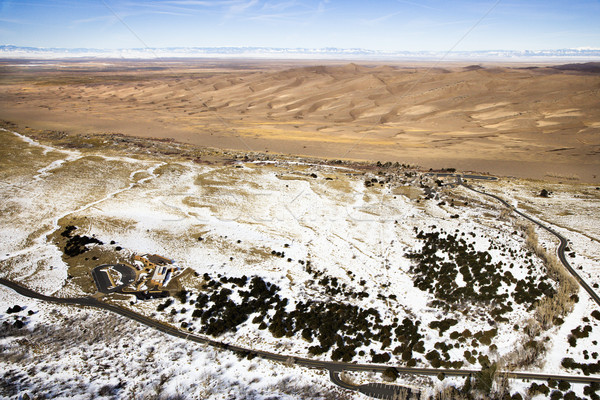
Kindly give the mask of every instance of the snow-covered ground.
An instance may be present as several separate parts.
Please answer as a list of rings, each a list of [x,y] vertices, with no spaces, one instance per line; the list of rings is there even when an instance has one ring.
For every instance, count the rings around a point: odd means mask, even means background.
[[[491,193],[497,194],[538,220],[551,224],[554,229],[569,240],[569,249],[566,253],[570,263],[590,285],[599,285],[595,288],[600,291],[600,224],[600,187],[580,183],[575,180],[567,180],[563,183],[554,183],[514,179],[498,182],[487,184],[482,187]],[[551,249],[556,248],[556,238],[543,231],[537,231],[545,246]],[[540,197],[541,189],[546,189],[549,193],[548,197]]]
[[[113,398],[128,399],[328,399],[344,398],[324,373],[281,364],[276,365],[259,359],[248,360],[229,352],[224,352],[172,337],[104,311],[50,304],[23,297],[0,285],[0,380],[0,398],[7,399],[38,398],[67,399]],[[16,305],[24,308],[20,312],[8,314],[6,310]],[[12,326],[16,320],[24,321],[24,327],[18,329]]]
[[[530,304],[515,302],[515,281],[528,280],[547,283],[543,263],[527,251],[525,234],[518,231],[519,220],[502,212],[495,201],[462,188],[444,190],[437,199],[412,199],[402,194],[409,190],[399,180],[367,186],[364,179],[385,179],[350,169],[305,163],[270,162],[202,165],[181,159],[107,156],[87,151],[57,149],[7,131],[0,131],[7,155],[19,151],[23,156],[0,166],[2,211],[0,230],[0,275],[24,284],[40,292],[72,296],[85,293],[69,282],[69,264],[51,237],[67,219],[81,221],[76,233],[95,237],[106,243],[113,241],[130,253],[159,255],[175,260],[178,266],[191,269],[198,276],[180,282],[189,291],[185,305],[176,300],[161,311],[156,310],[164,300],[114,300],[141,313],[198,332],[203,330],[203,321],[192,316],[197,307],[192,303],[200,294],[212,294],[201,277],[206,273],[213,279],[258,276],[267,283],[277,285],[279,298],[288,300],[284,310],[290,314],[299,303],[345,304],[378,311],[381,326],[397,327],[404,319],[420,322],[419,333],[424,351],[412,353],[416,366],[432,366],[425,355],[436,349],[468,368],[481,369],[484,357],[495,361],[519,347],[523,340],[522,328],[531,317]],[[40,352],[43,363],[33,368],[27,388],[59,387],[65,397],[95,395],[107,385],[122,398],[159,389],[171,394],[191,390],[197,398],[242,398],[241,393],[256,393],[249,398],[261,398],[269,393],[296,398],[319,398],[314,392],[299,396],[294,390],[330,391],[331,387],[319,373],[290,368],[265,362],[238,360],[236,356],[176,340],[99,311],[59,307],[26,300],[2,288],[0,312],[16,303],[41,311],[27,317],[26,329],[32,332],[43,326],[59,335],[65,320],[91,333],[108,318],[119,333],[118,339],[107,333],[96,342],[85,342],[86,334],[76,335],[73,347],[58,343],[57,353]],[[435,303],[435,293],[415,287],[415,261],[406,255],[421,251],[425,243],[416,233],[438,233],[444,239],[453,235],[478,252],[491,255],[487,262],[499,275],[512,277],[516,280],[497,289],[512,304],[503,321],[493,319],[489,312],[499,304],[477,300],[447,309]],[[573,312],[559,326],[546,333],[550,339],[546,359],[536,368],[549,373],[581,373],[559,366],[565,356],[580,362],[600,349],[592,338],[600,332],[590,314],[595,307],[582,292]],[[590,283],[599,281],[597,235],[589,219],[597,218],[597,197],[565,197],[573,210],[587,210],[593,217],[552,219],[551,207],[540,207],[540,218],[552,224],[571,241],[573,266],[581,267]],[[235,328],[218,336],[221,341],[295,356],[331,359],[332,350],[314,357],[309,351],[317,340],[308,341],[297,334],[278,338],[252,321],[257,313]],[[391,353],[390,364],[406,364],[400,355],[391,352],[406,339],[393,334],[386,346],[376,337],[357,347],[353,362],[372,362],[372,353]],[[510,201],[535,207],[539,199],[522,185],[512,183],[486,183],[484,189],[501,194]],[[338,287],[368,296],[353,298],[327,291],[316,275],[336,279]],[[593,333],[568,349],[568,334],[583,323],[589,318]],[[29,353],[5,360],[6,370],[29,374],[24,366]],[[17,334],[4,334],[2,346],[17,354]],[[241,305],[243,290],[226,284],[232,291],[228,299]],[[439,249],[435,254],[441,262],[451,263],[456,255]],[[490,344],[469,337],[495,329]],[[456,322],[444,332],[435,328],[435,323],[451,319]],[[538,230],[542,244],[551,250],[557,244]],[[92,367],[80,376],[80,383],[68,379],[70,373]],[[457,286],[468,285],[462,272],[455,277]],[[0,315],[6,322],[15,318],[5,313]],[[53,354],[64,353],[62,360]]]

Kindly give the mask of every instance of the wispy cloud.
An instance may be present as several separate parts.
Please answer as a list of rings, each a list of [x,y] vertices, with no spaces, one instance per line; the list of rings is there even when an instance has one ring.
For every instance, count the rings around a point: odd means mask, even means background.
[[[112,15],[102,15],[88,18],[80,19],[75,20],[71,21],[72,25],[74,26],[82,24],[86,24],[98,22],[106,22],[110,24],[113,24],[119,22],[117,17],[116,16],[111,14]],[[126,15],[120,15],[122,19],[123,18],[127,16]]]
[[[399,15],[403,14],[405,12],[400,11],[388,14],[376,18],[370,19],[364,19],[360,22],[364,25],[376,25],[387,20],[396,16]]]
[[[26,24],[27,22],[28,21],[18,19],[6,18],[0,17],[0,22],[6,23],[17,24]]]
[[[212,7],[218,7],[227,6],[239,3],[241,2],[239,0],[219,1],[190,0],[171,0],[161,3],[164,4],[178,5],[189,6]]]
[[[441,9],[424,4],[410,1],[406,0],[395,0],[399,3],[400,3],[416,7],[432,10],[441,11]]]
[[[120,17],[135,15],[143,12],[148,13],[187,16],[192,16],[209,11],[225,20],[240,19],[253,21],[306,23],[309,19],[327,11],[329,0],[323,0],[311,5],[307,2],[296,0],[279,1],[271,0],[266,1],[260,0],[172,0],[143,2],[134,0],[121,2],[117,11]],[[93,22],[94,18],[89,21],[85,20],[82,22]],[[97,19],[102,20],[103,16]]]
[[[6,18],[0,17],[0,22],[2,23],[19,25],[40,26],[45,26],[49,27],[53,25],[48,24],[38,23],[33,21],[27,20],[10,18]]]
[[[141,10],[137,11],[121,11],[116,14],[99,15],[94,17],[79,19],[71,21],[72,26],[77,26],[77,25],[93,23],[98,22],[104,22],[110,25],[115,24],[120,22],[119,19],[123,19],[124,20],[131,17],[146,15],[162,15],[185,16],[189,16],[193,14],[172,11],[162,10]]]
[[[286,22],[286,21],[293,22],[300,22],[305,21],[307,17],[314,15],[314,11],[304,11],[300,12],[274,13],[261,13],[250,16],[246,19],[255,21]]]
[[[229,13],[234,14],[238,14],[242,13],[258,4],[260,2],[257,0],[251,0],[249,1],[239,2],[236,4],[232,4],[228,9]]]
[[[305,25],[309,24],[317,17],[327,11],[326,4],[329,1],[321,1],[316,6],[312,6],[296,1],[290,1],[281,3],[265,3],[261,8],[256,10],[252,13],[244,17],[249,20],[269,22],[292,23]]]
[[[289,9],[294,8],[298,6],[302,6],[302,4],[297,1],[290,1],[276,2],[268,1],[263,4],[263,5],[262,9],[266,11],[283,11]]]

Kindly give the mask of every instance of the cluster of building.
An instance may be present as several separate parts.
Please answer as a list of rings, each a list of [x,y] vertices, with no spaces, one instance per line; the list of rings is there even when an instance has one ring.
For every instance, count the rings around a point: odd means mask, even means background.
[[[148,254],[141,255],[143,256],[134,255],[134,266],[142,274],[143,272],[150,274],[150,279],[147,281],[150,287],[154,287],[160,289],[167,286],[168,283],[175,273],[179,272],[179,267],[173,264],[173,260],[171,260],[155,254],[152,255]]]

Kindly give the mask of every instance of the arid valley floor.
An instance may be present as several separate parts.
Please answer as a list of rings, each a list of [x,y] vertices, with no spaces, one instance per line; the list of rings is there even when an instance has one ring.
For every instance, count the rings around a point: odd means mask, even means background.
[[[187,143],[246,151],[252,150],[343,159],[398,162],[437,168],[449,167],[541,179],[553,174],[576,175],[588,182],[600,182],[600,176],[594,177],[600,165],[600,80],[597,65],[486,65],[406,63],[397,65],[361,64],[331,61],[314,67],[315,62],[219,61],[172,61],[152,62],[82,60],[65,62],[23,61],[5,61],[1,63],[0,101],[1,117],[24,126],[78,133],[112,132],[145,137],[172,138]]]
[[[33,299],[0,284],[0,398],[237,399],[369,399],[356,388],[373,382],[399,386],[397,392],[442,399],[596,399],[600,393],[600,306],[579,282],[600,293],[600,77],[597,65],[509,65],[336,63],[233,61],[40,61],[4,60],[0,64],[0,278],[42,295],[63,299],[88,299],[77,305]],[[334,372],[350,390],[329,381]],[[383,365],[377,372],[351,365]],[[189,340],[191,336],[213,341],[202,344]],[[108,310],[112,306],[126,311],[120,315]],[[556,253],[562,236],[567,247]],[[574,271],[565,270],[562,254]]]

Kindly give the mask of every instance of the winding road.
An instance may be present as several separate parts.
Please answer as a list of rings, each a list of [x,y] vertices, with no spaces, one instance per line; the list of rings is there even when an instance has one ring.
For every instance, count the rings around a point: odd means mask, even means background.
[[[600,308],[600,297],[584,280],[575,270],[570,264],[566,258],[565,254],[565,250],[568,244],[567,239],[557,232],[548,226],[523,213],[498,196],[475,189],[463,182],[461,177],[458,175],[458,181],[460,185],[474,192],[493,198],[501,203],[515,213],[519,215],[550,233],[559,239],[560,243],[557,249],[557,255],[562,264],[596,303]]]
[[[347,363],[317,360],[280,354],[259,350],[249,349],[239,346],[225,343],[178,329],[130,310],[100,301],[92,297],[65,298],[43,295],[4,278],[0,278],[0,283],[22,295],[34,299],[60,304],[91,307],[109,311],[175,337],[232,351],[245,355],[253,356],[268,360],[315,369],[329,370],[332,382],[346,389],[358,391],[375,398],[392,398],[387,395],[406,389],[399,386],[382,384],[370,384],[357,386],[345,382],[339,378],[339,373],[343,371],[370,372],[381,373],[392,366],[401,374],[410,374],[434,376],[441,374],[448,376],[475,376],[480,371],[463,369],[459,370],[426,368],[416,368],[376,364],[363,364]],[[592,382],[600,383],[600,377],[565,375],[554,375],[519,372],[506,372],[510,378],[543,381],[550,379],[563,380],[573,383],[581,383],[588,384]]]
[[[225,343],[178,329],[130,310],[100,301],[93,297],[65,298],[43,295],[9,280],[0,278],[0,283],[22,295],[30,298],[60,304],[92,307],[112,312],[175,337],[232,351],[245,355],[258,357],[267,360],[296,365],[304,367],[329,371],[331,381],[343,388],[360,392],[374,398],[391,399],[395,394],[408,389],[399,386],[377,383],[372,383],[358,386],[345,382],[340,378],[339,373],[343,371],[374,372],[383,372],[392,366],[401,374],[410,374],[436,376],[442,374],[449,376],[476,376],[479,371],[466,369],[454,370],[450,369],[416,368],[375,364],[357,364],[317,360],[273,353],[260,350],[249,349],[235,345]],[[582,278],[578,275],[565,258],[564,251],[567,245],[567,240],[555,231],[547,226],[517,210],[500,197],[477,190],[463,182],[462,177],[457,174],[452,174],[458,177],[458,183],[468,189],[480,194],[494,198],[513,211],[557,237],[560,241],[560,245],[557,251],[559,258],[565,267],[596,302],[600,307],[600,298]],[[573,375],[553,375],[522,372],[506,372],[507,376],[513,379],[523,379],[545,381],[549,379],[562,380],[574,383],[581,383],[588,384],[592,382],[600,383],[600,377]],[[476,176],[468,176],[472,179],[477,179]],[[494,177],[486,177],[489,181]]]

